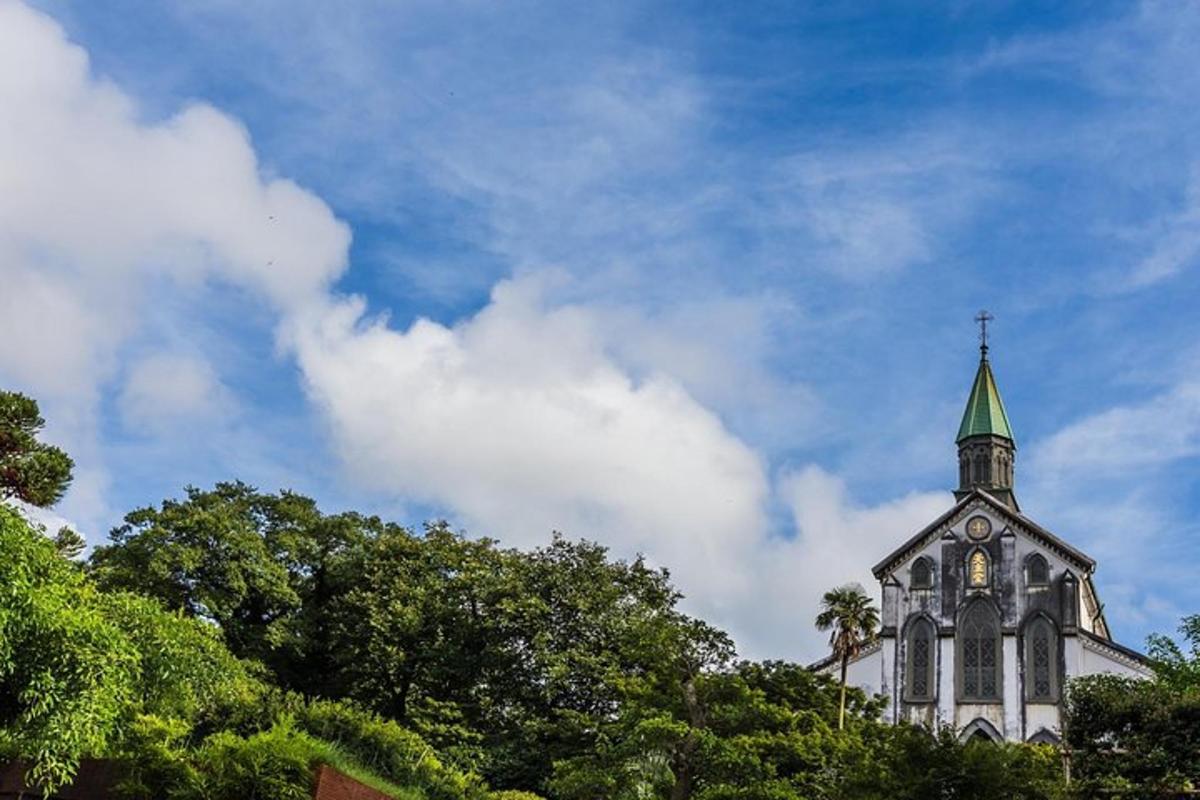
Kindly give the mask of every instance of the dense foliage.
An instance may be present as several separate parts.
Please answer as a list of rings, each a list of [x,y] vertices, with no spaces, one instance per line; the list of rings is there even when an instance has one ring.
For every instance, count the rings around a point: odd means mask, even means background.
[[[1157,679],[1149,681],[1107,675],[1086,677],[1073,682],[1068,695],[1065,737],[1071,752],[1073,777],[1080,794],[1133,799],[1168,796],[1200,787],[1200,615],[1185,618],[1180,629],[1184,646],[1160,634],[1150,638],[1150,653]]]
[[[879,725],[880,700],[846,690],[844,730],[839,730],[843,685],[794,664],[736,662],[733,644],[724,633],[677,610],[679,596],[665,571],[612,559],[600,545],[555,537],[547,546],[524,553],[463,536],[440,522],[418,532],[355,514],[323,515],[310,500],[288,493],[267,495],[242,484],[220,484],[209,491],[190,489],[184,499],[132,512],[87,566],[102,588],[147,593],[178,612],[213,624],[236,655],[263,664],[279,695],[259,702],[285,705],[294,732],[332,743],[383,778],[403,785],[415,781],[438,797],[438,777],[401,771],[388,758],[412,765],[405,741],[428,742],[451,766],[451,776],[479,772],[497,792],[533,792],[560,800],[919,797],[976,797],[981,782],[1001,776],[1012,798],[1052,797],[1062,764],[1036,748],[968,748],[949,735]],[[846,646],[869,641],[875,624],[868,600],[849,590],[831,593],[829,629]],[[392,726],[383,758],[331,720],[370,711],[376,723],[355,722],[358,732]],[[225,726],[242,738],[285,734],[230,713]],[[368,711],[352,712],[329,700],[352,702]],[[451,779],[451,793],[473,788]],[[286,692],[327,700],[298,701]]]
[[[1071,684],[1065,709],[1066,747],[961,743],[955,731],[881,725],[882,700],[845,685],[845,663],[875,635],[878,616],[867,595],[850,586],[828,592],[819,621],[842,665],[840,680],[786,662],[739,662],[726,634],[678,611],[679,595],[664,570],[611,558],[602,546],[555,537],[543,548],[519,552],[433,524],[419,532],[356,513],[323,514],[312,500],[289,492],[267,495],[241,483],[224,483],[133,512],[81,566],[82,538],[67,529],[47,537],[0,503],[0,756],[25,759],[30,780],[51,788],[68,781],[83,756],[113,757],[124,765],[120,790],[129,798],[290,800],[310,795],[315,766],[327,763],[401,800],[831,800],[1137,798],[1190,789],[1200,781],[1200,616],[1184,620],[1182,645],[1161,636],[1151,641],[1156,681],[1093,677]],[[0,394],[0,497],[53,503],[69,480],[70,466],[33,438],[42,424],[32,400]]]
[[[34,756],[31,773],[36,780],[59,784],[70,775],[81,756],[110,750],[124,725],[139,714],[158,714],[181,719],[194,719],[216,704],[228,701],[251,681],[242,665],[227,652],[211,629],[163,611],[155,601],[132,594],[99,592],[74,564],[62,557],[51,540],[34,532],[21,517],[0,505],[0,749]]]
[[[29,781],[51,788],[69,781],[82,757],[110,756],[123,759],[129,768],[125,787],[133,797],[224,798],[302,796],[311,790],[312,768],[318,761],[331,762],[390,785],[406,787],[406,796],[443,800],[469,800],[484,796],[483,783],[471,774],[442,761],[430,745],[395,722],[338,702],[311,700],[274,688],[260,677],[256,664],[236,658],[223,643],[218,627],[164,607],[155,599],[121,591],[102,591],[46,537],[15,512],[0,505],[0,754],[26,760]],[[253,793],[235,780],[262,782]]]
[[[71,481],[73,462],[62,449],[38,441],[37,437],[45,425],[36,401],[19,393],[0,391],[0,501],[15,498],[31,505],[44,507],[52,505],[62,497]]]

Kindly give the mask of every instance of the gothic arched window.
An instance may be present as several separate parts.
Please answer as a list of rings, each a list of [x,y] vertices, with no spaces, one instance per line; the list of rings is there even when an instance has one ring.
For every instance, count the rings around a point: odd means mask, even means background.
[[[1057,698],[1057,636],[1053,625],[1046,617],[1040,616],[1028,623],[1025,632],[1025,671],[1026,697],[1031,702],[1055,702]]]
[[[905,689],[905,699],[911,702],[929,702],[935,698],[935,649],[937,640],[934,628],[929,619],[919,618],[910,623],[907,639],[907,662]]]
[[[986,588],[990,583],[990,564],[986,553],[981,549],[976,548],[970,555],[967,562],[968,587],[973,588]]]
[[[1001,684],[1001,643],[1000,620],[995,608],[987,601],[977,600],[970,605],[961,617],[957,634],[958,666],[960,692],[963,700],[1000,701]]]
[[[1046,559],[1041,555],[1035,553],[1028,558],[1027,562],[1027,581],[1030,586],[1046,586],[1049,582],[1049,568]]]
[[[923,557],[915,560],[911,568],[910,579],[910,589],[928,589],[932,588],[933,582],[932,569],[929,560]]]

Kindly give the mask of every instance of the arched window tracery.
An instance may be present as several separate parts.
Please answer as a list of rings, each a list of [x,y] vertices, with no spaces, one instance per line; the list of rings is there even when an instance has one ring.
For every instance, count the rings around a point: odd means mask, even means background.
[[[930,621],[924,618],[918,618],[910,624],[906,643],[907,661],[906,700],[913,702],[931,702],[935,696],[935,661],[936,633]]]
[[[957,634],[959,683],[963,700],[990,701],[999,700],[1001,688],[1001,642],[1000,619],[994,607],[988,602],[977,600],[970,605],[962,616]]]
[[[910,589],[930,589],[933,585],[932,567],[930,561],[926,558],[922,557],[915,560],[912,566],[910,576]]]
[[[1046,617],[1038,616],[1026,626],[1025,637],[1025,678],[1027,699],[1032,702],[1056,702],[1058,682],[1057,675],[1058,651],[1057,634],[1053,625]]]
[[[1040,554],[1035,553],[1029,557],[1026,563],[1027,571],[1027,581],[1030,586],[1046,586],[1049,582],[1049,568],[1048,563],[1044,557]]]

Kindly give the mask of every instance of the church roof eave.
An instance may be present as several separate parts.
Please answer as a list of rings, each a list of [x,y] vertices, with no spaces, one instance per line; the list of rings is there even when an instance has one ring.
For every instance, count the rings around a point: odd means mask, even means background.
[[[1095,570],[1096,561],[1019,512],[1015,511],[985,491],[975,488],[947,511],[908,540],[873,567],[873,573],[878,581],[920,547],[944,525],[977,499],[982,499],[997,513],[1017,523],[1031,535],[1073,562],[1084,574],[1089,575]]]
[[[1090,632],[1084,629],[1080,629],[1078,633],[1084,638],[1115,651],[1142,666],[1149,666],[1151,662],[1148,656],[1127,646],[1121,644],[1110,638],[1103,637]]]

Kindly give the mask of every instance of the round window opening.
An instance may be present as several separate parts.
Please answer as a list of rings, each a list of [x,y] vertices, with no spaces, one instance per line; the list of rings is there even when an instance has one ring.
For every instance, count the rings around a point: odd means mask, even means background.
[[[968,520],[966,527],[967,535],[973,540],[979,541],[985,539],[990,535],[992,528],[991,522],[987,517],[981,516],[976,516]]]

